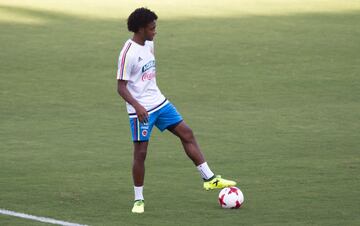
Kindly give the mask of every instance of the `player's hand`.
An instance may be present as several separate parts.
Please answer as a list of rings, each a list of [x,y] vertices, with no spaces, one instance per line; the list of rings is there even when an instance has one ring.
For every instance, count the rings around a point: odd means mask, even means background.
[[[147,123],[148,121],[148,113],[144,107],[140,105],[139,105],[135,108],[138,119],[141,123]]]

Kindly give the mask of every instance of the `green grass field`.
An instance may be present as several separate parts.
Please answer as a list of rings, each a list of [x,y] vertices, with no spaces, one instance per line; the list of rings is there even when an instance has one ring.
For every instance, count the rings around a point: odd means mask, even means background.
[[[0,0],[0,208],[35,215],[90,225],[278,225],[360,225],[360,1],[322,0],[223,1],[216,3],[209,1],[134,1],[96,0],[80,1]],[[128,14],[137,7],[146,5],[158,13],[158,33],[156,37],[157,81],[162,92],[174,103],[194,132],[210,166],[217,173],[237,181],[245,196],[244,207],[239,210],[223,210],[217,204],[217,191],[205,192],[198,172],[184,153],[180,142],[168,132],[161,133],[154,129],[148,152],[145,186],[146,212],[142,215],[131,215],[133,192],[131,172],[132,146],[124,101],[117,95],[115,74],[118,54],[123,44],[130,36],[125,25]],[[0,214],[0,226],[43,225],[47,224]]]

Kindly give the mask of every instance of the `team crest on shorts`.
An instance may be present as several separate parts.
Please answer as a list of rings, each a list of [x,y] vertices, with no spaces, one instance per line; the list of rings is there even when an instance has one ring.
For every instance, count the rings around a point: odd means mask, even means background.
[[[143,130],[142,132],[142,136],[146,137],[148,132],[147,130]]]

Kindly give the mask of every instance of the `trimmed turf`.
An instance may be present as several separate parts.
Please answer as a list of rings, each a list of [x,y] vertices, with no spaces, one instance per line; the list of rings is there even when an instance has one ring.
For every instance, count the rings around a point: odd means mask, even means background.
[[[187,2],[176,15],[172,4],[154,3],[159,12],[158,34],[156,38],[157,80],[161,90],[177,107],[194,131],[212,169],[225,177],[237,180],[245,196],[244,207],[239,210],[222,210],[217,203],[217,192],[206,192],[201,189],[201,181],[197,170],[186,157],[178,140],[170,134],[154,130],[148,153],[145,190],[146,212],[141,216],[130,214],[133,196],[131,173],[132,148],[125,106],[116,92],[115,74],[117,57],[123,44],[130,35],[126,30],[124,17],[133,5],[121,10],[122,14],[116,19],[116,2],[113,11],[97,10],[95,6],[83,9],[79,3],[72,7],[47,4],[42,9],[40,1],[33,1],[35,6],[0,4],[0,26],[0,208],[90,225],[360,225],[359,209],[360,205],[359,178],[360,120],[360,6],[352,0],[353,10],[341,8],[341,1],[330,1],[329,5],[309,10],[299,1],[292,7],[285,4],[284,9],[266,13],[264,7],[248,3],[237,9],[242,4],[234,0],[234,10],[227,6],[225,11],[211,16],[219,5],[206,5],[197,16],[195,8],[202,4]],[[0,215],[0,225],[42,225],[44,224]],[[268,1],[267,5],[273,9],[284,1]],[[105,1],[109,10],[113,1]]]

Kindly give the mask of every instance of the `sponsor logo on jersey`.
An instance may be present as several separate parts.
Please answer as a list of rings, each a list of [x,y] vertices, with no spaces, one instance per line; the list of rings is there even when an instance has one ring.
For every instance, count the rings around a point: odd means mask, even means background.
[[[142,68],[142,72],[144,72],[150,69],[151,68],[155,67],[155,61],[153,60],[151,61],[150,61],[143,66]]]
[[[142,77],[142,81],[149,80],[150,80],[156,77],[156,73],[154,72],[147,72],[143,74]]]

